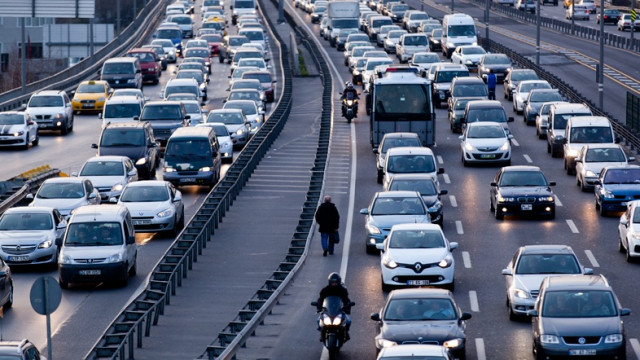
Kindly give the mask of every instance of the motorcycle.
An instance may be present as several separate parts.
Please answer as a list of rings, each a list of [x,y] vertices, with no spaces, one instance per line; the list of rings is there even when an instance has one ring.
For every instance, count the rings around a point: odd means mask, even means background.
[[[353,301],[344,306],[341,298],[337,296],[329,296],[324,299],[321,310],[318,317],[318,325],[321,332],[321,340],[328,351],[330,360],[335,360],[340,349],[346,340],[347,328],[347,314],[350,307],[356,305]],[[312,302],[312,306],[318,306],[318,302]]]
[[[349,124],[356,115],[356,113],[358,104],[358,100],[352,92],[348,92],[342,100],[342,113],[347,120]]]

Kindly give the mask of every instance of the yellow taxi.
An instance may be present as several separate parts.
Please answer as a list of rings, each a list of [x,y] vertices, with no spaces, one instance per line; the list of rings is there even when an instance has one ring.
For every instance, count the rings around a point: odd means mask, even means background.
[[[84,81],[80,83],[74,93],[72,100],[72,108],[74,112],[94,111],[102,111],[106,100],[110,95],[113,90],[112,90],[107,82],[102,80],[90,80],[88,81]]]

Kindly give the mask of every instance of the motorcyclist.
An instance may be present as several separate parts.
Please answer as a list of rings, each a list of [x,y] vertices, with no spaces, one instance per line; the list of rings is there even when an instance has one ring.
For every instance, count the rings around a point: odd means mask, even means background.
[[[353,96],[353,99],[359,99],[358,93],[351,82],[346,82],[345,84],[345,88],[342,95],[341,100],[343,100],[347,99],[347,96],[350,92]],[[346,115],[346,107],[343,101],[342,108],[342,116],[345,117]],[[357,106],[354,106],[354,116],[358,117],[357,116]]]
[[[346,321],[345,332],[345,341],[350,340],[349,331],[351,323],[350,317],[348,315],[350,312],[350,305],[351,301],[348,295],[348,291],[342,282],[341,276],[337,272],[332,272],[328,277],[328,285],[321,289],[317,303],[317,311],[320,313],[323,309],[322,305],[326,297],[335,296],[342,298]]]

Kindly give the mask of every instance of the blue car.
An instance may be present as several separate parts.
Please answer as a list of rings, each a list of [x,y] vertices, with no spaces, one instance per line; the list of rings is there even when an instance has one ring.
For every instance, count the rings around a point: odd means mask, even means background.
[[[634,165],[617,165],[605,167],[596,181],[595,190],[595,204],[596,210],[599,210],[601,216],[605,216],[609,212],[619,212],[626,211],[628,202],[640,199],[640,166]]]

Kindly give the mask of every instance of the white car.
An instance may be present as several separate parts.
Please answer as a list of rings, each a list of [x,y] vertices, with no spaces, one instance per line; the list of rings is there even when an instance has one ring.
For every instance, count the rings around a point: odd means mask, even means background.
[[[428,174],[437,179],[437,174],[444,174],[444,169],[437,166],[434,153],[430,148],[424,147],[395,147],[388,150],[386,157],[383,179],[383,185],[387,188],[393,177],[397,174],[415,173]]]
[[[96,156],[87,160],[81,169],[79,173],[72,173],[72,176],[84,177],[90,181],[100,194],[101,200],[107,201],[112,197],[117,198],[126,184],[138,180],[138,172],[133,162],[127,156]]]
[[[233,109],[229,108],[227,109],[216,109],[209,112],[207,119],[206,124],[213,123],[223,123],[226,127],[230,135],[234,147],[243,147],[250,139],[249,127],[250,125],[241,109]]]
[[[388,53],[392,53],[395,54],[395,52],[396,46],[401,36],[408,33],[406,30],[402,30],[398,29],[399,30],[393,30],[388,32],[386,38],[384,39],[383,46],[384,50]]]
[[[184,206],[181,192],[177,190],[172,184],[167,181],[153,180],[148,180],[130,183],[125,186],[117,203],[128,208],[131,215],[135,232],[150,232],[171,231],[173,235],[177,235],[184,226],[185,221],[184,214]]]
[[[237,66],[238,67],[257,67],[259,70],[266,71],[272,67],[266,63],[264,59],[260,58],[243,58],[238,61]]]
[[[399,346],[393,346],[382,348],[378,355],[377,360],[399,360],[422,359],[445,360],[449,360],[454,359],[449,350],[445,347],[441,345],[423,344],[406,344]]]
[[[463,135],[458,138],[461,140],[462,164],[466,166],[471,163],[499,163],[508,166],[511,164],[511,151],[510,140],[514,135],[507,135],[504,130],[502,124],[495,122],[473,122],[466,125]]]
[[[33,199],[29,206],[40,207],[52,207],[59,211],[62,216],[67,219],[70,217],[73,210],[81,206],[88,205],[97,205],[101,203],[101,199],[98,190],[94,188],[90,180],[76,177],[58,177],[48,179],[41,185],[35,195],[28,194],[26,199]]]
[[[260,111],[256,104],[253,100],[233,100],[225,102],[223,109],[241,109],[250,125],[250,132],[251,136],[256,133],[261,126],[264,121],[264,110]]]
[[[60,130],[61,135],[65,135],[73,130],[74,118],[71,101],[65,91],[51,90],[43,90],[33,94],[29,100],[25,111],[38,125],[39,130]]]
[[[389,291],[394,286],[425,286],[430,285],[445,286],[452,290],[455,284],[454,280],[455,260],[450,252],[458,247],[458,243],[448,241],[439,225],[421,223],[419,224],[403,224],[393,225],[389,234],[385,240],[376,246],[381,252],[381,259],[380,263],[382,275],[382,285],[383,291]]]
[[[556,275],[568,275],[575,274],[576,276],[594,274],[592,269],[582,267],[570,246],[562,245],[526,245],[518,249],[502,273],[505,277],[506,287],[507,305],[509,309],[509,318],[513,320],[526,315],[528,310],[532,310],[538,295],[538,291],[544,278]]]
[[[627,158],[624,151],[620,145],[614,144],[589,144],[582,147],[576,159],[576,181],[583,191],[591,190],[595,187],[596,181],[604,167],[612,165],[626,165],[631,161],[635,161],[634,157]]]
[[[640,251],[636,251],[640,245],[640,201],[632,201],[627,204],[627,209],[620,218],[618,227],[619,239],[618,248],[620,252],[626,253],[626,259],[629,263],[640,256]]]
[[[410,65],[419,66],[422,70],[422,74],[426,73],[431,65],[440,62],[440,59],[437,53],[427,52],[419,52],[414,54],[412,58],[408,61]]]
[[[465,45],[463,46],[458,46],[452,54],[451,57],[451,62],[455,64],[459,64],[466,65],[469,70],[477,70],[478,63],[481,59],[487,52],[480,46],[476,45]]]
[[[540,139],[546,139],[548,126],[548,118],[549,110],[552,105],[563,103],[564,102],[547,102],[542,104],[536,116],[536,135]]]
[[[551,85],[545,80],[525,80],[521,81],[513,92],[513,110],[518,114],[522,114],[525,106],[524,103],[527,98],[530,91],[534,89],[552,89]]]
[[[29,143],[36,147],[39,143],[38,128],[38,124],[31,119],[30,115],[25,112],[11,111],[0,112],[0,147],[20,147],[23,149],[28,149]]]
[[[55,241],[63,238],[67,224],[64,218],[56,209],[49,207],[14,207],[5,211],[0,218],[0,256],[8,265],[24,265],[57,264],[58,248]]]
[[[219,144],[221,159],[224,162],[231,162],[233,159],[233,142],[230,134],[225,124],[220,122],[212,122],[210,123],[200,124],[196,126],[207,126],[213,128],[217,138]]]
[[[196,100],[181,100],[185,108],[186,112],[190,117],[189,122],[190,126],[196,126],[204,121],[204,117],[200,102]]]

